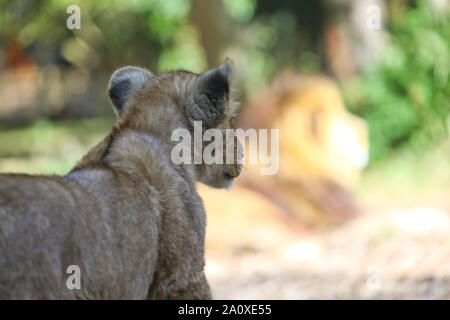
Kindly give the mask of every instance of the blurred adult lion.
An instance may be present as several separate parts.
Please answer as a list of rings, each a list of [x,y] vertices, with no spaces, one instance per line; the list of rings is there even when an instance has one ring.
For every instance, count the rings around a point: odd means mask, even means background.
[[[247,165],[235,188],[228,195],[231,203],[244,203],[238,214],[233,214],[229,222],[233,227],[228,229],[225,217],[229,216],[231,211],[236,212],[236,207],[229,211],[226,207],[210,209],[209,230],[216,230],[207,234],[210,245],[222,241],[229,242],[230,239],[221,239],[217,230],[221,228],[225,230],[233,230],[240,235],[236,241],[259,243],[261,234],[271,234],[263,246],[270,243],[276,246],[277,240],[285,237],[285,230],[301,231],[313,227],[332,225],[346,220],[358,211],[351,195],[351,191],[368,160],[368,135],[365,121],[347,112],[335,82],[324,76],[316,76],[304,77],[289,71],[285,71],[276,77],[270,86],[255,95],[244,107],[238,126],[244,128],[278,128],[280,133],[279,173],[272,176],[261,176],[259,165]],[[208,200],[218,192],[211,190],[203,190],[202,194]],[[275,237],[269,229],[279,231]],[[233,221],[239,218],[240,224]],[[253,228],[256,222],[259,229]],[[206,202],[207,207],[213,205]]]
[[[347,111],[342,101],[338,88],[332,80],[323,76],[302,77],[292,72],[286,71],[276,78],[270,87],[250,101],[246,107],[240,119],[240,125],[245,128],[280,128],[280,158],[283,159],[280,166],[280,176],[303,180],[311,180],[324,179],[331,180],[340,185],[350,187],[357,182],[360,172],[366,165],[368,161],[368,135],[365,121]]]

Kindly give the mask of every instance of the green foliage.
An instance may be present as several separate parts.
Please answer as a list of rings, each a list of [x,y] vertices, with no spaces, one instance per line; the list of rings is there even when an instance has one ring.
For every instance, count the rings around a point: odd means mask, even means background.
[[[303,73],[315,73],[321,70],[322,62],[313,41],[308,36],[308,27],[300,24],[302,17],[298,17],[292,8],[280,7],[272,11],[257,14],[249,21],[239,25],[239,31],[235,36],[236,47],[233,53],[245,66],[242,73],[243,83],[247,92],[252,92],[261,88],[280,70],[287,68],[296,69]],[[238,23],[248,19],[237,16],[230,4],[238,1],[226,0],[225,6],[230,15]],[[253,2],[248,0],[238,4],[246,8],[247,4],[252,8]]]
[[[366,119],[369,125],[371,154],[371,162],[376,161],[384,157],[394,148],[404,145],[421,152],[428,146],[439,142],[447,136],[447,122],[450,111],[450,89],[449,84],[450,62],[450,18],[441,12],[437,12],[423,1],[418,1],[416,7],[407,11],[403,19],[393,22],[390,28],[390,44],[379,63],[371,67],[365,74],[345,85],[344,90],[349,108]]]
[[[207,67],[205,52],[201,45],[198,29],[188,17],[193,1],[183,0],[22,0],[2,0],[0,14],[0,45],[6,45],[12,38],[32,53],[42,75],[49,65],[61,63],[56,67],[78,69],[80,74],[86,74],[86,90],[79,94],[86,96],[100,96],[99,90],[88,90],[106,82],[111,70],[127,64],[143,65],[156,72],[177,68],[188,69],[199,72]],[[429,1],[417,1],[415,6],[406,10],[403,15],[391,20],[389,27],[390,44],[380,61],[367,70],[364,74],[342,84],[349,109],[367,120],[370,132],[371,162],[380,159],[399,146],[404,145],[420,150],[447,135],[446,125],[450,111],[449,75],[450,69],[450,17],[442,12],[437,12],[427,5]],[[223,6],[231,21],[229,25],[233,32],[233,38],[224,53],[233,57],[238,64],[238,68],[243,65],[241,77],[244,90],[249,93],[264,86],[275,73],[285,67],[295,68],[303,74],[321,72],[325,67],[326,60],[321,53],[318,39],[324,36],[320,26],[324,11],[319,2],[307,2],[284,0],[279,3],[259,0],[222,0]],[[73,3],[80,6],[82,15],[81,30],[69,30],[64,26],[67,18],[66,8]],[[0,61],[6,53],[0,47]],[[106,105],[108,101],[101,95],[101,102]],[[41,82],[50,83],[47,78]]]
[[[224,5],[231,17],[239,21],[246,21],[250,20],[253,16],[256,8],[256,0],[224,0]]]
[[[35,56],[41,64],[53,63],[44,59],[55,50],[66,60],[78,68],[88,68],[94,72],[99,70],[110,69],[126,64],[142,64],[158,72],[158,67],[167,68],[167,63],[175,60],[181,50],[185,56],[194,56],[185,67],[203,68],[205,64],[204,54],[197,42],[197,37],[193,36],[184,37],[189,23],[188,15],[191,7],[191,1],[177,0],[67,0],[42,1],[26,0],[22,1],[4,0],[3,8],[0,12],[0,43],[6,43],[10,39],[14,39],[26,48],[33,47]],[[69,30],[64,26],[68,15],[65,11],[69,5],[79,5],[81,12],[81,30]]]

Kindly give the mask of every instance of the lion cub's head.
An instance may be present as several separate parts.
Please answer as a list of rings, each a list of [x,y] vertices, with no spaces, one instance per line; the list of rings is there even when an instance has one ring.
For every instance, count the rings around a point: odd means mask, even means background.
[[[181,70],[173,71],[156,75],[144,69],[130,66],[119,69],[111,77],[109,88],[109,95],[118,118],[115,131],[131,129],[147,133],[157,138],[172,150],[180,141],[173,141],[173,133],[177,130],[183,130],[190,134],[189,153],[187,162],[173,164],[193,168],[196,180],[217,188],[227,188],[231,186],[234,178],[240,174],[243,165],[239,163],[243,156],[243,150],[241,144],[235,136],[231,137],[225,133],[226,129],[234,129],[238,111],[238,104],[232,100],[230,93],[232,74],[232,65],[228,58],[225,63],[218,68],[199,74]],[[217,129],[216,132],[222,132],[221,136],[223,148],[218,154],[223,154],[223,162],[210,162],[198,158],[198,154],[203,155],[205,150],[212,141],[219,138],[215,136],[207,141],[203,135],[208,129]],[[225,156],[232,151],[234,160],[230,162]],[[231,142],[234,146],[230,149],[226,149],[227,144]],[[201,135],[200,144],[194,140],[199,138],[199,131]]]

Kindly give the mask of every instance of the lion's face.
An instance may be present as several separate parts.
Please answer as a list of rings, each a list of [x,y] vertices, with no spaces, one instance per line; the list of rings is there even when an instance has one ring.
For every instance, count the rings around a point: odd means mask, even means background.
[[[229,189],[233,184],[234,179],[239,176],[242,170],[242,165],[241,161],[244,155],[243,147],[239,140],[235,135],[227,135],[226,133],[227,129],[232,129],[234,128],[230,121],[224,121],[221,125],[217,127],[218,130],[221,134],[223,143],[222,154],[222,163],[216,163],[208,164],[204,162],[197,166],[198,177],[198,181],[215,188],[222,188]],[[203,143],[203,152],[207,151],[209,141]],[[227,162],[227,156],[233,160]]]
[[[188,157],[183,157],[182,165],[193,165],[197,181],[216,188],[229,188],[242,171],[243,146],[230,130],[234,128],[238,114],[238,104],[232,100],[230,93],[232,70],[231,62],[227,60],[223,65],[215,69],[198,74],[181,70],[164,73],[160,75],[154,75],[148,71],[137,67],[127,67],[117,70],[113,75],[110,82],[109,93],[119,119],[119,126],[126,127],[133,127],[157,135],[174,148],[170,153],[172,158],[178,158],[180,152],[189,153]],[[190,136],[190,141],[185,140],[185,132]],[[180,165],[180,161],[172,159],[175,165]],[[200,137],[200,143],[195,140]]]

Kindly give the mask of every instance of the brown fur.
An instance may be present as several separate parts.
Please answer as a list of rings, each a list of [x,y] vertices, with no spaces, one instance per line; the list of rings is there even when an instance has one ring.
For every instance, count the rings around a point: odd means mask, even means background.
[[[172,146],[171,135],[175,128],[186,128],[192,132],[192,117],[201,107],[207,127],[229,128],[236,109],[229,95],[228,85],[223,100],[218,92],[209,92],[205,88],[221,88],[211,84],[216,78],[183,71],[175,71],[155,76],[142,69],[121,69],[112,76],[110,92],[112,99],[118,94],[126,103],[116,105],[118,120],[109,135],[86,155],[69,174],[63,177],[34,176],[13,174],[0,175],[0,298],[15,299],[29,298],[34,299],[210,299],[211,294],[204,272],[204,243],[206,219],[203,203],[196,190],[196,182],[200,181],[214,187],[228,187],[232,178],[238,176],[241,170],[241,165],[195,165],[189,164],[175,165],[170,158]],[[66,267],[77,264],[81,270],[81,290],[66,288]],[[208,73],[230,84],[232,64],[228,61],[222,66]],[[127,77],[126,90],[113,90],[123,74]],[[146,79],[133,77],[135,71]]]

